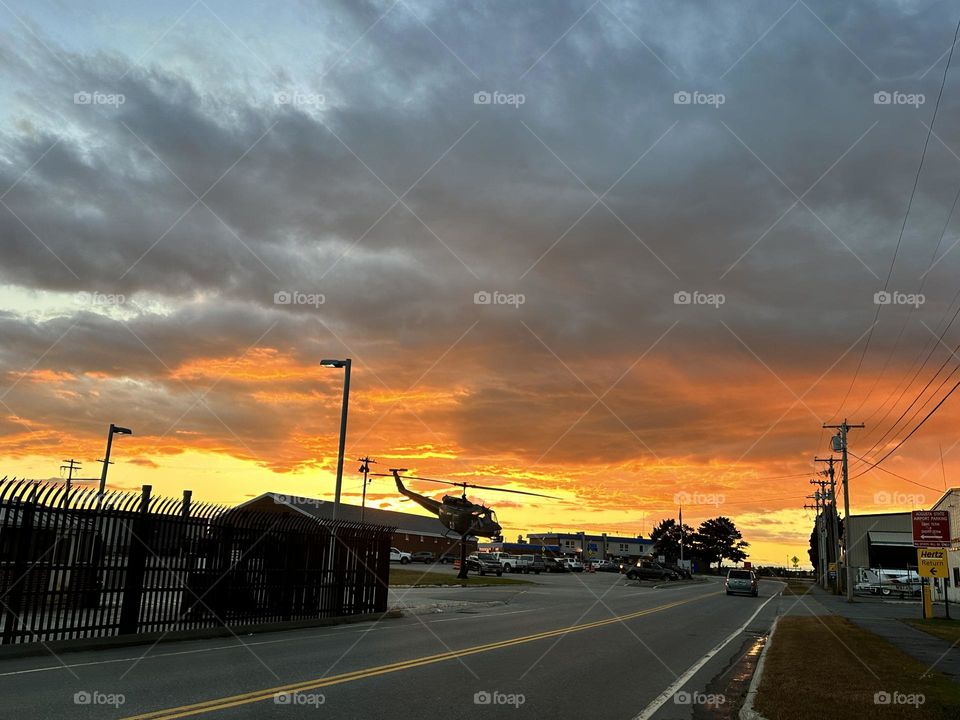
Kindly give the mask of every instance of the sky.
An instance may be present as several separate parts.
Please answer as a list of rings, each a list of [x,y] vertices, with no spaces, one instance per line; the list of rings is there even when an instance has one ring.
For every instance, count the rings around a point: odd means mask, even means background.
[[[5,0],[0,14],[0,475],[58,479],[63,459],[78,459],[83,477],[96,477],[109,422],[134,429],[115,441],[110,486],[128,491],[150,483],[156,493],[233,504],[268,491],[327,497],[334,491],[343,371],[319,367],[320,358],[353,358],[343,500],[358,504],[362,483],[354,459],[369,453],[385,469],[555,495],[555,501],[479,491],[470,496],[495,506],[508,536],[552,529],[644,533],[683,504],[687,524],[724,514],[738,523],[757,563],[806,562],[813,456],[830,454],[828,422],[865,423],[850,433],[852,513],[927,509],[953,481],[960,463],[957,400],[950,399],[877,470],[857,458],[881,459],[955,384],[960,226],[954,212],[960,179],[960,67],[947,65],[959,11],[947,2],[457,2],[68,2]],[[373,506],[410,511],[385,478],[374,478],[366,497]],[[413,488],[442,495],[443,488],[415,482]]]

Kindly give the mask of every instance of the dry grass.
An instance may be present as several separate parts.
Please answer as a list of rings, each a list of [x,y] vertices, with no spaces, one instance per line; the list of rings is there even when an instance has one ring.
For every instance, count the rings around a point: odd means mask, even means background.
[[[812,591],[814,584],[811,580],[804,580],[793,578],[787,578],[785,579],[777,579],[786,584],[784,591],[784,595],[805,595]]]
[[[885,719],[954,720],[960,716],[960,685],[935,671],[922,678],[927,668],[876,635],[860,628],[844,618],[835,616],[813,617],[786,616],[781,619],[767,655],[755,709],[770,720],[881,720]],[[921,694],[924,698],[923,704],[876,704],[875,693]]]
[[[905,620],[909,625],[952,643],[956,643],[960,644],[960,620],[950,619],[937,618],[928,620],[912,619]]]

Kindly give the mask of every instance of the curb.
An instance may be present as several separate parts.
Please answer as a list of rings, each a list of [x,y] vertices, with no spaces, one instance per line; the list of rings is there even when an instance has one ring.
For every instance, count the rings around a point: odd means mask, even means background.
[[[750,683],[744,703],[740,710],[739,715],[740,720],[766,720],[765,717],[752,708],[757,694],[762,675],[767,652],[771,646],[776,628],[779,620],[781,616],[778,615],[774,620],[769,633],[766,643],[758,661],[756,669]]]

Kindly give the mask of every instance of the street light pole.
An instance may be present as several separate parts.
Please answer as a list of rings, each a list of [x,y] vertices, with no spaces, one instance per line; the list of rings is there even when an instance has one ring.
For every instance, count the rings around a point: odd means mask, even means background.
[[[132,429],[121,427],[111,423],[109,427],[106,448],[104,458],[99,462],[103,462],[98,492],[98,499],[101,501],[105,493],[106,483],[108,468],[111,463],[110,460],[112,445],[112,439],[115,434],[119,434],[132,435]]]
[[[339,445],[333,519],[336,520],[339,513],[341,498],[342,481],[348,410],[351,368],[351,359],[347,358],[343,360],[333,360],[327,359],[321,360],[321,366],[325,367],[344,368],[344,376],[343,397],[341,415]]]

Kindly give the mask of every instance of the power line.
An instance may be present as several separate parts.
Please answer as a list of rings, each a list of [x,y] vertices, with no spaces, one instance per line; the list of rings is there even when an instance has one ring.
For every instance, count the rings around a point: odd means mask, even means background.
[[[883,287],[883,292],[887,291],[894,267],[898,256],[906,226],[918,186],[927,150],[940,105],[949,69],[960,32],[960,20],[958,20],[953,41],[946,63],[932,117],[923,145],[920,162],[917,169],[905,214],[903,219],[895,249]],[[883,306],[882,304],[877,304],[874,322],[871,326],[854,374],[849,387],[835,414],[839,414],[850,394],[859,375]]]
[[[895,452],[911,437],[923,426],[926,422],[946,401],[960,386],[959,380],[951,389],[911,431],[896,445],[882,457],[874,463],[870,463],[870,461],[866,461],[874,467],[877,466],[889,457]],[[857,477],[865,473],[860,473]]]
[[[894,431],[896,427],[910,409],[919,401],[926,390],[944,368],[952,356],[956,356],[956,352],[960,350],[960,344],[944,361],[933,376],[930,379],[918,395],[903,412],[891,428],[886,431],[883,435],[870,449],[870,452],[879,445],[889,435]],[[913,421],[923,408],[960,369],[960,362],[941,380],[941,382],[922,403],[920,407],[908,418],[907,424]]]
[[[869,454],[883,442],[890,434],[894,432],[899,424],[910,410],[923,396],[932,383],[940,374],[949,362],[960,350],[960,343],[956,348],[946,357],[941,365],[916,396],[908,405],[894,422],[874,443],[865,453],[865,456]],[[933,392],[929,398],[922,403],[921,409],[957,371],[960,367],[959,363],[941,382]],[[919,408],[907,421],[909,423],[920,412]],[[937,340],[937,344],[942,340],[943,334]],[[960,306],[956,312],[960,315]],[[917,374],[921,371],[923,366],[922,365]],[[890,413],[888,412],[881,421]],[[955,314],[954,319],[958,316]]]
[[[902,325],[893,346],[888,354],[880,373],[876,376],[873,383],[861,403],[853,412],[859,411],[868,401],[882,378],[885,374],[896,351],[899,346],[905,331],[918,307],[917,305],[912,305]],[[953,202],[930,259],[927,270],[923,273],[917,293],[922,294],[929,273],[932,269],[938,252],[946,235],[949,225],[960,199],[960,186],[959,184]],[[878,405],[876,409],[863,419],[865,423],[869,422],[872,418],[886,403],[885,401]],[[954,300],[938,322],[938,326],[946,316],[956,299],[956,294]],[[914,360],[911,370],[916,361]],[[956,313],[953,318],[956,319]]]
[[[867,460],[848,451],[849,454],[870,466],[870,469],[876,469],[899,479],[920,487],[940,492],[940,489],[917,482],[889,470]],[[864,470],[864,471],[852,477],[852,479],[859,477],[870,470]]]

